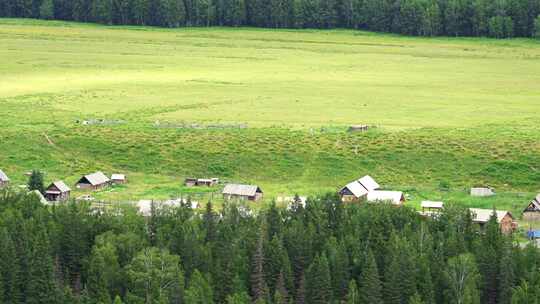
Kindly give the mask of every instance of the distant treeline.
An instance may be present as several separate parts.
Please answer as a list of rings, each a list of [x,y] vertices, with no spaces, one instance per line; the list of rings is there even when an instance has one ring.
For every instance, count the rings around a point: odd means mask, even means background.
[[[0,17],[28,17],[46,19],[54,19],[124,25],[148,25],[168,27],[199,26],[251,26],[273,28],[348,28],[413,35],[432,36],[487,36],[500,38],[511,37],[530,37],[540,34],[540,0],[0,0]]]
[[[523,249],[511,237],[502,234],[494,215],[482,230],[474,223],[467,209],[448,204],[437,219],[423,218],[409,207],[397,208],[384,204],[343,205],[335,193],[308,200],[305,209],[298,199],[287,210],[272,205],[253,216],[243,208],[228,203],[219,212],[208,203],[205,210],[193,211],[190,203],[174,208],[152,206],[150,215],[144,218],[127,206],[102,210],[75,203],[46,207],[34,196],[0,191],[0,303],[24,304],[279,304],[531,304],[540,302],[540,253],[537,247],[530,245]]]

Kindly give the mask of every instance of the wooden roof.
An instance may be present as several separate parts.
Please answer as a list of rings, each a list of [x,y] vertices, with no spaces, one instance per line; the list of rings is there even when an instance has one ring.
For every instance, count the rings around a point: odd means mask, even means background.
[[[61,193],[69,192],[72,190],[62,181],[55,181],[46,189],[49,189],[53,187],[53,186],[57,188]]]
[[[229,195],[250,196],[255,196],[257,192],[261,192],[262,194],[262,191],[258,186],[254,185],[231,184],[230,184],[226,184],[222,192],[224,194]]]
[[[86,179],[91,185],[95,186],[107,183],[110,181],[108,177],[100,171],[94,173],[86,175],[79,181],[79,183],[84,179]]]
[[[493,210],[491,209],[469,208],[473,217],[473,222],[482,223],[487,223],[493,214]],[[496,210],[496,212],[497,222],[500,223],[505,216],[510,215],[511,218],[513,218],[512,214],[508,211],[502,211]]]
[[[348,189],[355,197],[359,198],[367,194],[369,192],[357,181],[353,181],[345,186],[341,191]]]
[[[371,191],[376,190],[380,188],[379,184],[371,177],[372,176],[367,175],[358,180],[358,181],[367,191]]]
[[[525,210],[523,211],[526,212],[540,212],[540,194],[538,194],[529,204]]]
[[[10,180],[8,176],[0,169],[0,181],[6,182]]]
[[[123,174],[112,174],[111,176],[111,180],[125,180],[126,178],[127,177]]]
[[[424,208],[441,209],[443,208],[444,203],[439,201],[422,201],[421,203],[421,207]]]

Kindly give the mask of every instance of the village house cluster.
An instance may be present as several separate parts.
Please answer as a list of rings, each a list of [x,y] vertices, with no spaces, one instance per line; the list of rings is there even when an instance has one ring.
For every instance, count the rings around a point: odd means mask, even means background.
[[[367,175],[349,183],[339,190],[338,193],[344,203],[360,203],[364,202],[377,203],[385,202],[397,206],[401,206],[405,203],[406,197],[402,191],[398,191],[383,189],[371,176]],[[260,201],[263,197],[263,191],[259,186],[253,185],[226,183],[221,191],[224,201]],[[105,188],[112,184],[122,184],[127,183],[127,175],[115,173],[109,177],[100,171],[82,176],[75,185],[76,189],[99,190]],[[42,202],[60,202],[69,200],[72,189],[59,179],[51,183],[45,190],[45,194],[37,193]],[[503,233],[510,233],[517,229],[517,223],[513,215],[508,210],[496,211],[496,217]],[[419,214],[426,217],[437,217],[444,208],[444,203],[440,201],[432,201],[426,200],[421,202]],[[540,193],[527,205],[523,212],[523,220],[530,221],[540,221]],[[186,178],[183,184],[187,187],[213,187],[219,185],[220,179],[215,178]],[[493,210],[489,209],[469,208],[474,222],[482,226],[486,224],[493,214]],[[198,202],[181,199],[173,199],[157,203],[161,207],[177,207],[183,204],[189,204],[191,208],[195,209],[199,207]],[[470,196],[486,197],[496,195],[492,188],[483,187],[475,187],[470,190]],[[153,200],[141,200],[136,204],[141,214],[146,215],[150,212]],[[0,169],[0,188],[9,185],[10,180],[6,173]],[[289,198],[279,197],[278,201],[291,202],[296,198],[288,197]],[[529,235],[540,237],[540,231],[530,231]],[[83,195],[77,200],[91,200],[90,195]],[[306,197],[299,197],[300,202],[304,207],[306,203]]]

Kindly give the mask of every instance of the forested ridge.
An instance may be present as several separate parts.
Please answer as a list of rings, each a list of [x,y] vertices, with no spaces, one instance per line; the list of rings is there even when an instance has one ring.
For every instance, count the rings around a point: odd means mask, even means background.
[[[338,197],[332,194],[308,200],[307,208],[296,202],[288,209],[277,208],[273,205],[254,216],[231,203],[218,212],[208,203],[205,210],[194,212],[188,205],[174,209],[159,209],[154,206],[150,217],[144,218],[129,208],[113,208],[107,211],[93,209],[84,204],[70,204],[45,207],[31,195],[3,192],[0,199],[0,303],[232,303],[367,303],[371,304],[438,303],[537,303],[540,299],[540,256],[536,247],[530,246],[521,250],[509,237],[502,235],[494,217],[481,232],[472,222],[468,210],[449,206],[438,220],[424,219],[410,208],[396,208],[389,205],[342,205]]]
[[[347,28],[412,35],[435,36],[441,35],[452,36],[487,36],[500,38],[511,37],[528,37],[540,35],[540,0],[348,0],[0,0],[0,17],[28,17],[46,19],[74,20],[82,22],[96,22],[105,24],[146,25],[169,27],[198,26],[250,26],[274,28]]]

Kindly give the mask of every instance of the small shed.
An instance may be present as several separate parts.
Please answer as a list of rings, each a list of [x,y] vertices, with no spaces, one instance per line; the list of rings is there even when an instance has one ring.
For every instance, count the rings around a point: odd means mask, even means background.
[[[216,185],[219,184],[219,178],[186,178],[185,182],[185,186],[189,187],[198,186],[204,186],[211,187]]]
[[[353,125],[348,128],[348,132],[364,132],[369,130],[369,126],[367,125]]]
[[[540,219],[540,194],[538,194],[528,205],[523,212],[523,219],[529,221],[539,221]]]
[[[237,199],[242,200],[259,201],[263,196],[263,192],[260,187],[254,185],[232,184],[226,184],[222,192],[224,199],[227,200]]]
[[[492,188],[486,187],[474,187],[470,189],[470,194],[471,196],[482,197],[492,196],[495,195],[495,194]]]
[[[399,191],[389,191],[376,190],[368,192],[367,197],[367,201],[372,202],[389,202],[394,205],[399,206],[403,205],[404,201],[405,203],[405,198],[403,192]]]
[[[127,183],[127,178],[125,174],[112,174],[111,177],[111,182],[115,184],[123,184]]]
[[[422,201],[421,204],[422,211],[424,212],[428,211],[433,212],[440,212],[443,208],[444,203],[440,201]]]
[[[84,189],[90,189],[95,190],[103,188],[108,186],[110,182],[110,180],[106,175],[99,171],[94,173],[83,176],[76,184],[77,188]]]
[[[497,223],[499,223],[502,232],[506,234],[512,233],[513,231],[517,229],[517,224],[514,219],[513,215],[508,211],[501,211],[497,210],[496,213]],[[478,224],[483,227],[490,219],[493,214],[494,210],[488,209],[473,208],[469,208],[472,215],[473,222]]]
[[[69,199],[71,190],[63,181],[55,181],[46,188],[45,194],[45,198],[49,201],[65,201]]]
[[[0,169],[0,188],[8,185],[10,181],[9,177]]]
[[[428,217],[437,217],[441,212],[443,208],[444,203],[439,201],[422,201],[421,204],[421,211],[418,212],[423,216]]]

